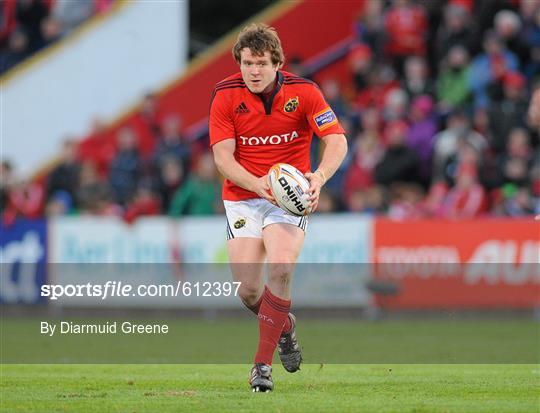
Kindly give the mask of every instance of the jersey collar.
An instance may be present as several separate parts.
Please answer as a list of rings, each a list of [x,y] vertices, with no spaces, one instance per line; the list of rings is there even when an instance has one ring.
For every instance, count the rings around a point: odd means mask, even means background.
[[[265,109],[265,113],[266,115],[270,115],[274,99],[277,94],[281,89],[282,85],[283,85],[284,77],[281,71],[277,71],[277,81],[275,86],[273,90],[270,94],[268,98],[266,100],[262,94],[258,94],[259,97],[262,101]]]

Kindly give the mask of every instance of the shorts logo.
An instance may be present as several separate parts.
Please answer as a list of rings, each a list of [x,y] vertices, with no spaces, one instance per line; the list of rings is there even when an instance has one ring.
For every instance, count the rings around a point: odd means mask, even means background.
[[[313,116],[313,118],[320,132],[338,123],[337,118],[331,108],[327,108],[320,112],[319,112]]]
[[[239,218],[234,224],[235,229],[239,229],[245,226],[246,222],[245,218]]]
[[[297,96],[293,98],[291,98],[289,99],[284,106],[284,111],[288,113],[295,112],[299,104],[299,97]]]

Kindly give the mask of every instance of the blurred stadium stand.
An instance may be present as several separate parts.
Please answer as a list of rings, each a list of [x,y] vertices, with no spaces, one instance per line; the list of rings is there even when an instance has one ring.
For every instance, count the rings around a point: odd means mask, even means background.
[[[269,6],[248,20],[267,22],[279,31],[287,58],[286,69],[316,81],[346,128],[349,141],[349,157],[323,191],[318,212],[312,219],[302,262],[409,264],[391,273],[370,268],[365,279],[341,270],[331,289],[322,277],[297,276],[296,281],[306,294],[297,298],[301,306],[313,299],[327,305],[378,305],[393,308],[538,308],[538,222],[532,218],[540,212],[540,178],[539,125],[527,118],[528,98],[538,89],[540,61],[540,2],[507,0],[389,1],[367,0],[354,2],[256,2],[241,11],[229,1],[219,8],[207,1],[191,3],[190,64],[171,82],[144,93],[107,119],[86,119],[94,124],[88,133],[59,143],[58,161],[37,172],[34,180],[22,180],[18,174],[16,160],[3,160],[1,180],[3,247],[15,242],[13,251],[41,251],[40,262],[149,262],[181,264],[187,257],[188,262],[225,262],[221,216],[220,181],[209,157],[207,118],[210,95],[216,82],[238,69],[229,52],[244,18],[264,6]],[[46,218],[52,223],[47,230],[39,219],[38,230],[26,219]],[[314,164],[321,149],[315,137],[313,145]],[[40,234],[41,243],[35,244],[29,233]],[[483,263],[503,265],[478,271]],[[150,255],[128,255],[125,251],[145,251]],[[449,268],[444,264],[467,264],[467,268]],[[436,267],[415,267],[426,262]],[[47,275],[38,275],[39,284]]]
[[[266,21],[277,28],[282,38],[288,60],[286,69],[316,80],[347,129],[350,146],[349,157],[322,194],[321,212],[350,211],[388,215],[398,219],[429,217],[523,216],[539,213],[540,171],[538,165],[538,131],[527,124],[526,113],[527,99],[537,81],[538,6],[512,1],[488,2],[450,1],[435,5],[424,2],[399,2],[360,1],[342,3],[337,7],[329,3],[287,2],[274,4],[252,19]],[[229,53],[236,34],[237,28],[195,57],[180,77],[162,89],[147,94],[142,103],[110,123],[95,119],[92,133],[82,138],[74,155],[75,173],[96,169],[95,179],[102,187],[102,208],[87,208],[72,188],[65,188],[70,201],[65,213],[86,212],[122,215],[130,208],[130,217],[167,212],[171,201],[191,175],[195,175],[199,156],[208,150],[207,115],[209,96],[215,83],[237,69]],[[193,36],[210,41],[229,26],[226,17],[218,26],[205,29],[201,19],[205,7],[219,12],[203,1],[191,11]],[[120,137],[132,133],[137,147],[133,154],[138,160],[134,171],[123,170],[130,157],[117,156]],[[55,194],[50,183],[40,202],[44,214],[48,203],[66,199],[66,193]],[[412,26],[394,24],[391,20],[408,13],[415,19]],[[299,28],[298,21],[320,21],[323,15],[325,30],[314,24]],[[477,28],[469,24],[480,12],[484,23]],[[118,195],[118,185],[130,188],[124,197]],[[45,186],[50,169],[38,174]],[[313,157],[316,164],[318,141],[314,139]],[[482,76],[485,67],[493,67],[491,76]],[[399,43],[408,35],[412,46]],[[190,45],[191,55],[203,48]],[[114,169],[117,173],[108,173],[115,156]],[[219,195],[219,183],[215,181],[216,199]],[[230,22],[235,11],[234,7],[227,16]],[[187,208],[181,214],[194,213]]]

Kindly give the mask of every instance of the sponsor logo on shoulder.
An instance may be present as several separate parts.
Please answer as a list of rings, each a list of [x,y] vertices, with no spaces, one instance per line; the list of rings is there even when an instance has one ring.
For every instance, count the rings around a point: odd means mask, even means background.
[[[322,111],[314,115],[313,118],[319,130],[322,131],[336,124],[337,124],[337,118],[332,109],[328,107]]]

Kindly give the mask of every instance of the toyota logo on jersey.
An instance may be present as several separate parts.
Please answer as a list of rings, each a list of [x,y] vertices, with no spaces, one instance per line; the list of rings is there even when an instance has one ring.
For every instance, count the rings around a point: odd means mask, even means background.
[[[255,137],[255,136],[251,137],[239,136],[242,145],[253,146],[270,144],[271,145],[279,145],[283,143],[288,143],[290,142],[299,136],[297,132],[293,131],[294,132],[277,135],[271,135]]]

